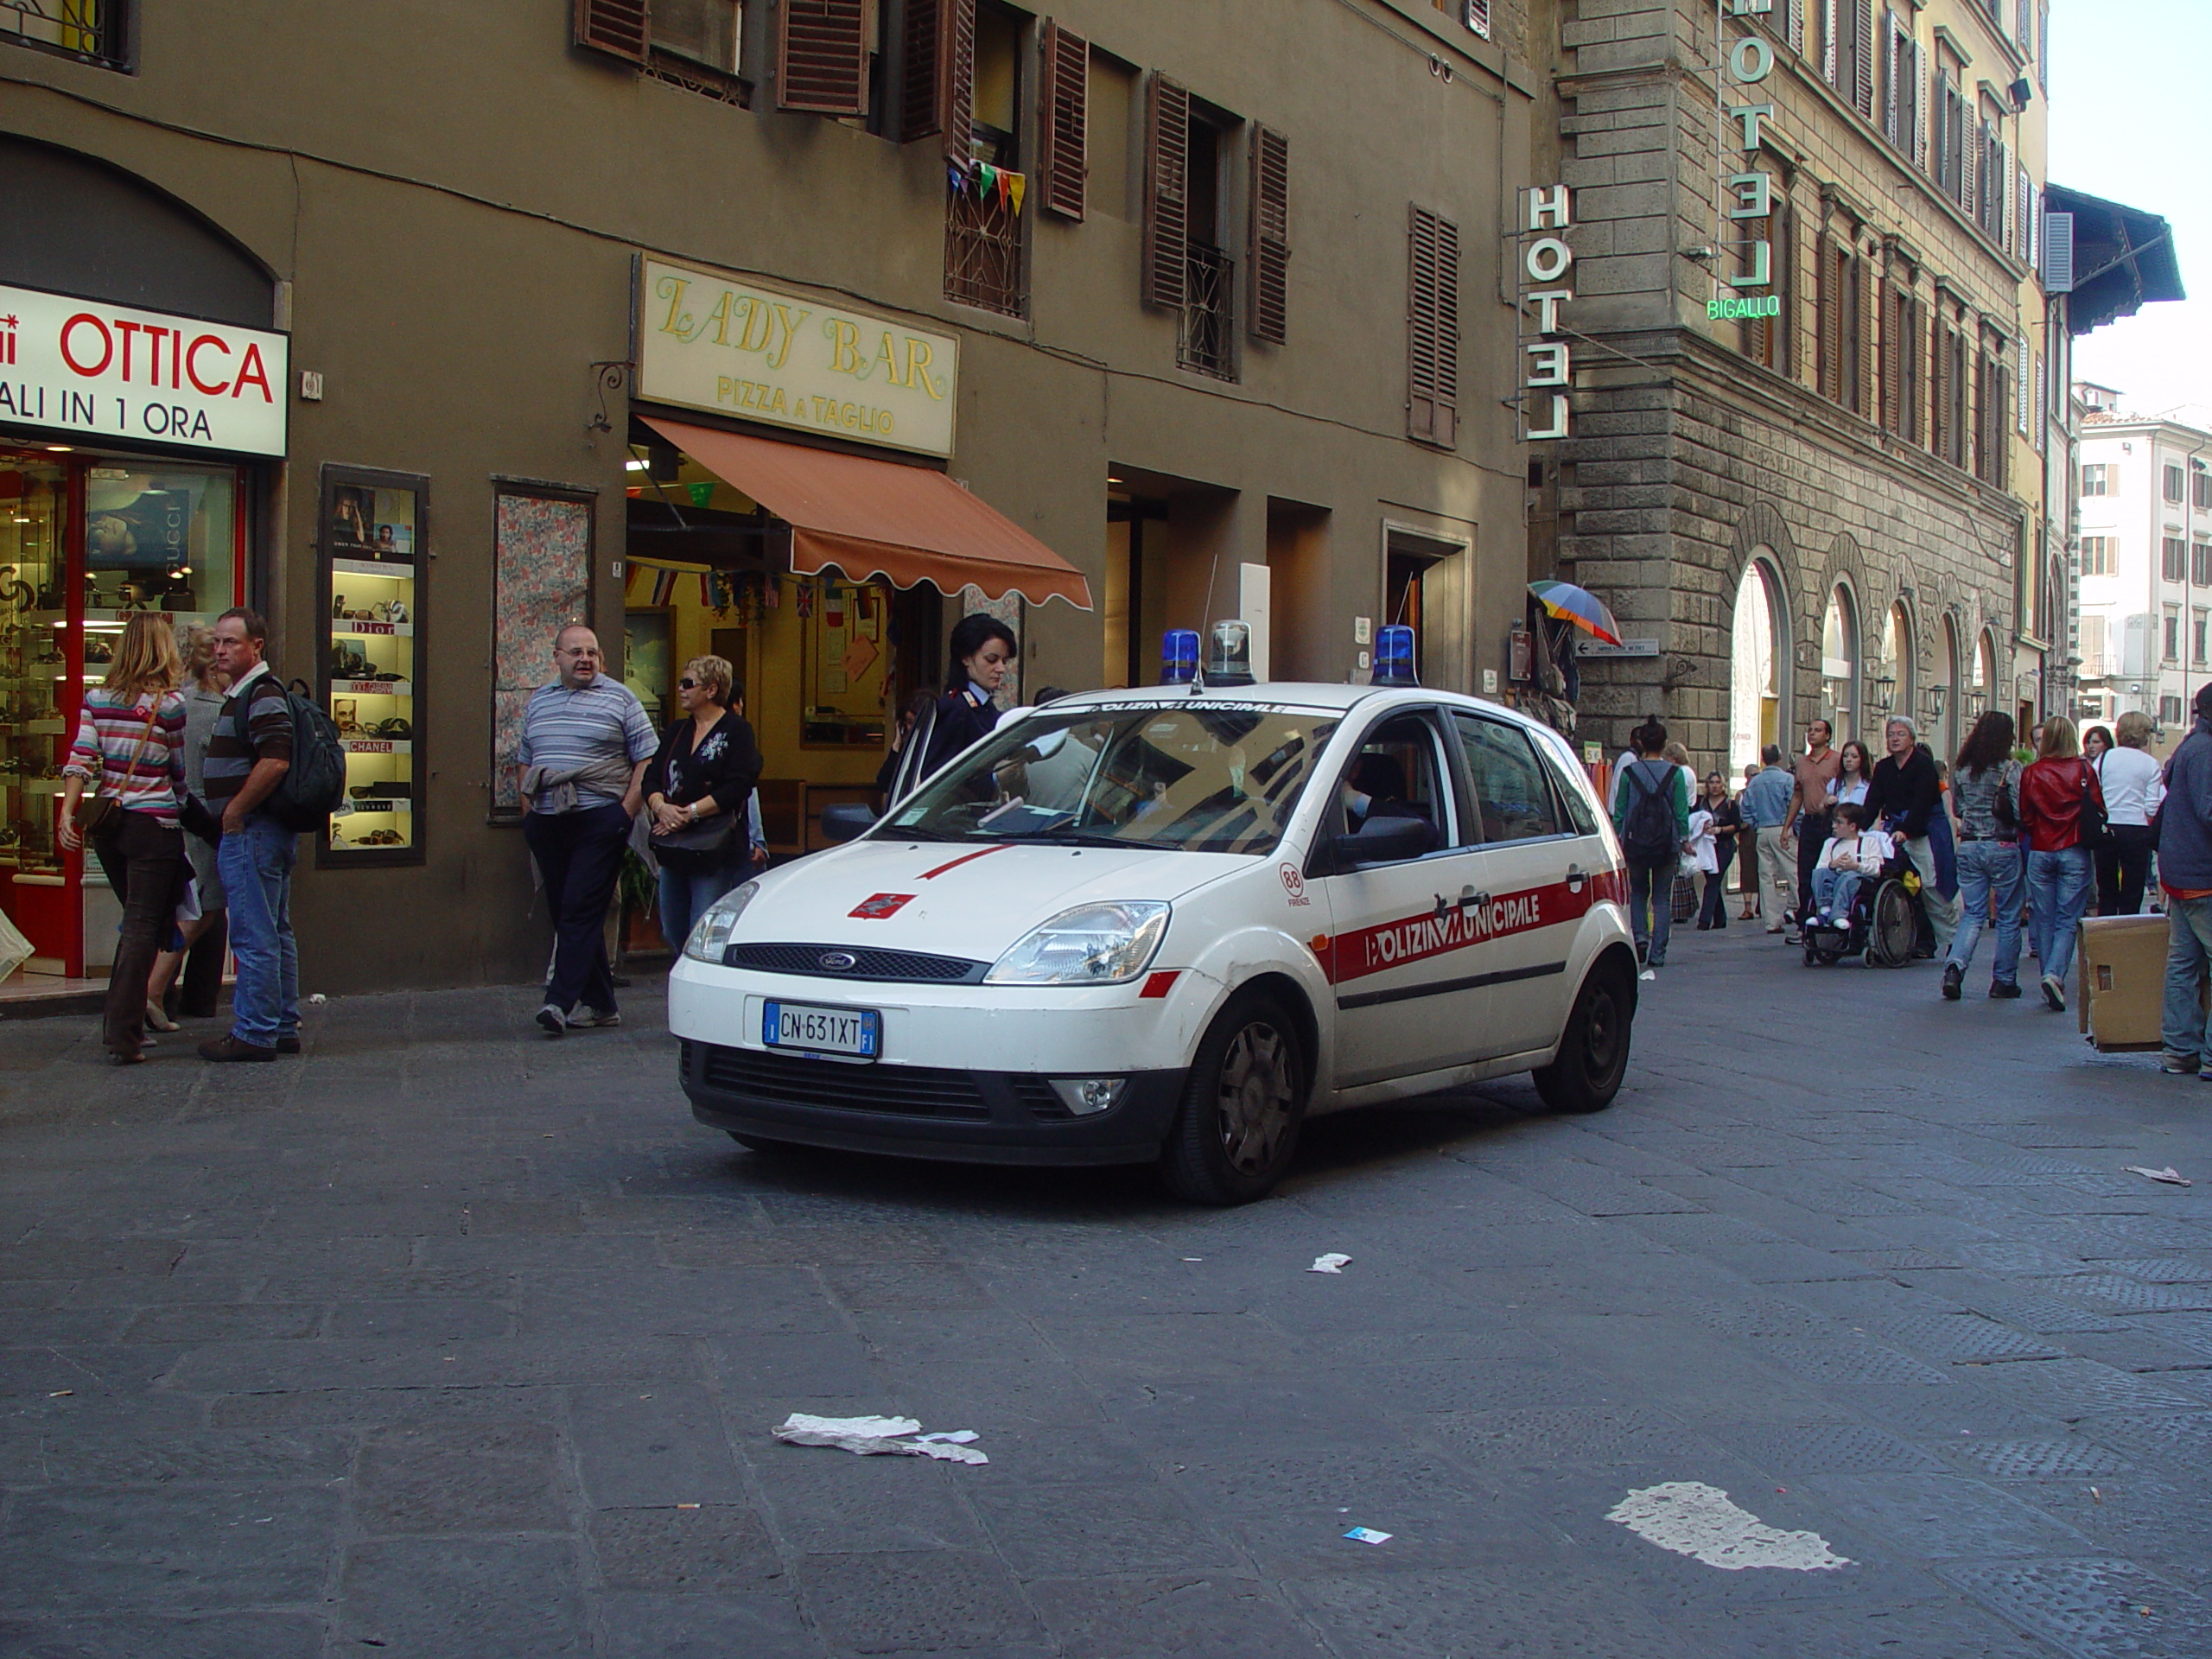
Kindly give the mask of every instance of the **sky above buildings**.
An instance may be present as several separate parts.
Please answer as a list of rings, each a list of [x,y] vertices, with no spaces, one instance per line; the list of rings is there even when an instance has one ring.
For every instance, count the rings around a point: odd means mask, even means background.
[[[2120,390],[2124,408],[2145,414],[2181,408],[2194,425],[2212,423],[2212,198],[2195,173],[2205,162],[2201,69],[2212,57],[2212,0],[2054,0],[2051,14],[2050,180],[2162,215],[2172,225],[2187,302],[2155,304],[2081,339],[2076,345],[2076,376]]]

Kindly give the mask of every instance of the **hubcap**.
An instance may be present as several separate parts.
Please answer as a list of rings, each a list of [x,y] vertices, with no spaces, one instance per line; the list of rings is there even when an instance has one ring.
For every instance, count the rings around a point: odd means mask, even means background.
[[[1294,1104],[1294,1062],[1283,1035],[1267,1022],[1254,1022],[1241,1028],[1227,1047],[1219,1072],[1217,1112],[1224,1151],[1230,1165],[1243,1173],[1259,1173],[1272,1164],[1288,1129]]]
[[[1586,1052],[1588,1071],[1594,1077],[1603,1076],[1612,1065],[1618,1038],[1618,1011],[1613,996],[1604,989],[1594,989],[1587,1013]]]

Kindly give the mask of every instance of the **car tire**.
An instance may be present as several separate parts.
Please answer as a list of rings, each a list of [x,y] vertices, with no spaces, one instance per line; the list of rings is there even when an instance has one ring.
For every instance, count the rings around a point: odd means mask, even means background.
[[[1535,1070],[1533,1078],[1541,1098],[1554,1112],[1572,1114],[1594,1113],[1612,1105],[1626,1074],[1635,1001],[1632,982],[1616,963],[1602,963],[1586,979],[1573,1007],[1554,1062]]]
[[[1160,1178],[1173,1194],[1191,1202],[1223,1207],[1249,1203],[1266,1196],[1285,1174],[1293,1159],[1306,1101],[1308,1065],[1294,1022],[1274,999],[1255,994],[1234,999],[1216,1020],[1199,1045],[1185,1085],[1181,1104],[1160,1157]]]

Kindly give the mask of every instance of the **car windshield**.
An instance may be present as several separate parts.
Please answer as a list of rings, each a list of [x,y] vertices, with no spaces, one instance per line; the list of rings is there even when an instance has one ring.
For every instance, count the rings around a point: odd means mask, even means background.
[[[983,747],[928,784],[893,814],[883,834],[964,841],[1036,840],[1067,844],[1164,848],[1259,855],[1274,849],[1338,719],[1318,711],[1181,699],[1173,702],[1058,714],[1046,709],[996,731]]]

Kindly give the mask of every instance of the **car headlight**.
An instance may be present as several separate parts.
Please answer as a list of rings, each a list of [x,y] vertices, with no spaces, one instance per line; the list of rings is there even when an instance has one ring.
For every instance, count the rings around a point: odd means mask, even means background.
[[[1109,984],[1126,982],[1143,972],[1156,952],[1167,925],[1171,906],[1161,901],[1121,901],[1079,906],[1051,918],[1009,949],[985,976],[985,982],[1005,984]]]
[[[760,890],[758,880],[748,880],[728,893],[711,905],[698,918],[683,947],[683,954],[690,958],[720,965],[727,945],[737,921]]]

